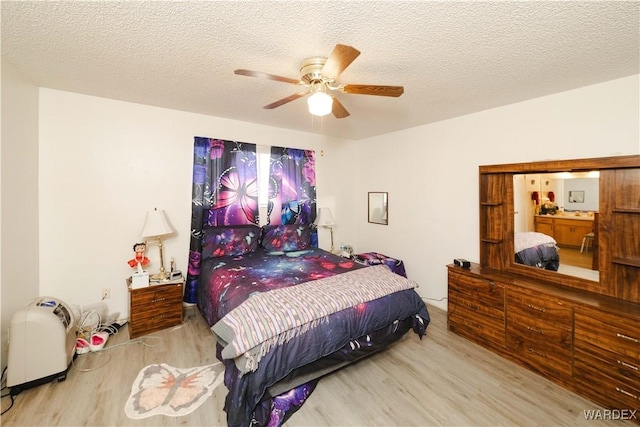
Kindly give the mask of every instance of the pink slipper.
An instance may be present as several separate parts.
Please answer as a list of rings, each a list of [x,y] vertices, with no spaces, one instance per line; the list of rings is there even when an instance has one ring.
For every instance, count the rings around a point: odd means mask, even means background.
[[[77,338],[75,352],[76,350],[76,354],[80,355],[88,353],[90,350],[89,342],[82,338]]]
[[[89,344],[88,342],[90,351],[94,352],[102,350],[106,343],[108,339],[109,335],[107,332],[96,332],[91,335]]]

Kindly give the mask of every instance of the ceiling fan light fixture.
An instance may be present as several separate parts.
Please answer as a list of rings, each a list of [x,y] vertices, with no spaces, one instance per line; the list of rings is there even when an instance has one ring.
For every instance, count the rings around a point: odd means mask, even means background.
[[[343,71],[360,55],[360,51],[348,45],[336,44],[329,57],[315,56],[303,60],[300,66],[300,80],[257,71],[242,69],[233,70],[235,74],[245,76],[262,78],[310,88],[310,91],[300,91],[262,107],[266,109],[273,109],[307,96],[308,108],[310,114],[317,116],[324,116],[332,113],[336,119],[343,119],[350,115],[339,99],[329,95],[327,91],[338,91],[342,93],[391,97],[400,97],[404,92],[404,88],[400,86],[368,85],[339,83],[337,80]]]
[[[309,112],[313,115],[319,116],[323,116],[327,115],[332,112],[333,98],[324,91],[316,91],[309,96],[307,100]]]

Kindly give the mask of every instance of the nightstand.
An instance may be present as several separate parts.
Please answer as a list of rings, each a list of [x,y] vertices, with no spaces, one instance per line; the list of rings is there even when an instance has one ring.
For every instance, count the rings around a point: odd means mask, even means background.
[[[134,338],[174,326],[178,325],[182,323],[182,313],[183,307],[182,302],[184,286],[184,278],[182,278],[165,283],[152,284],[146,287],[134,289],[131,286],[131,279],[127,278],[127,284],[129,291],[129,332],[130,338]]]

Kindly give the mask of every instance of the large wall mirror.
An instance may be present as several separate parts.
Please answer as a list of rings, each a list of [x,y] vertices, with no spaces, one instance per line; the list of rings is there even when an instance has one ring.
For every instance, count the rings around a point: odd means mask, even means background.
[[[640,302],[640,248],[637,237],[640,233],[640,155],[624,156],[479,166],[480,266],[549,284],[612,296],[624,300]],[[520,233],[529,233],[534,236],[527,241]]]
[[[599,171],[591,171],[513,174],[514,232],[514,246],[516,263],[598,282],[599,278],[597,252],[598,242],[597,223],[599,208]]]
[[[371,223],[384,225],[388,225],[388,192],[368,192],[368,222]]]

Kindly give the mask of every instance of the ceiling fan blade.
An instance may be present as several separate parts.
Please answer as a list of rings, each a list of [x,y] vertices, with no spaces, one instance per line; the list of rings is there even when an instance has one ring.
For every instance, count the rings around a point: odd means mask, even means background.
[[[238,75],[242,75],[252,77],[262,78],[294,84],[300,84],[299,80],[289,78],[262,72],[243,69],[238,69],[233,72]]]
[[[300,93],[294,94],[274,102],[263,107],[265,109],[273,109],[300,98],[306,95],[306,94],[307,93],[304,92]]]
[[[360,51],[350,46],[346,45],[337,44],[329,56],[322,70],[322,74],[326,77],[335,79],[360,55]]]
[[[337,98],[333,98],[332,111],[333,115],[337,118],[339,119],[344,118],[349,116],[350,114],[343,105],[339,102]]]
[[[341,90],[346,93],[355,94],[371,95],[382,96],[397,97],[401,96],[404,92],[404,88],[401,86],[392,86],[370,85],[346,84]]]

